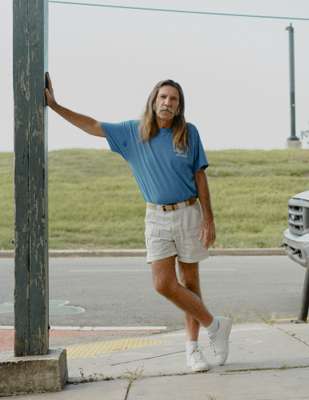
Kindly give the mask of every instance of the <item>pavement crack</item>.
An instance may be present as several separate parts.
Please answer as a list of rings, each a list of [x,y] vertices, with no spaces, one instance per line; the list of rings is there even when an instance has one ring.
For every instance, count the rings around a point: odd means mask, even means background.
[[[141,379],[155,378],[164,377],[183,376],[187,375],[208,374],[214,374],[223,375],[239,373],[247,373],[265,371],[280,371],[284,370],[303,369],[307,368],[308,370],[308,365],[304,365],[300,366],[283,366],[275,368],[275,367],[268,367],[241,369],[233,369],[226,371],[212,371],[212,370],[196,372],[191,372],[167,373],[163,373],[148,375],[148,374],[141,377]]]
[[[242,373],[247,373],[265,371],[277,371],[299,369],[308,369],[309,367],[308,365],[291,366],[284,365],[280,367],[267,367],[255,368],[231,369],[223,371],[213,370],[204,371],[198,372],[182,372],[147,374],[145,376],[143,368],[138,368],[132,371],[127,371],[126,373],[119,376],[112,377],[101,374],[90,375],[90,377],[76,378],[69,378],[66,384],[72,384],[76,385],[79,384],[96,382],[113,380],[114,381],[127,379],[129,382],[127,389],[126,396],[123,400],[127,400],[131,388],[133,383],[139,379],[158,378],[163,377],[184,376],[188,375],[205,374],[212,374],[224,375]]]
[[[115,366],[119,365],[128,364],[135,362],[147,360],[159,358],[168,356],[181,353],[184,353],[184,351],[176,351],[178,352],[174,352],[162,354],[155,356],[147,357],[126,361],[115,363],[110,364],[111,366]]]
[[[274,327],[276,328],[282,332],[286,334],[292,338],[303,344],[307,347],[309,347],[309,343],[308,343],[299,337],[298,337],[296,333],[291,333],[282,328],[278,326]]]
[[[130,390],[133,383],[133,381],[130,381],[128,384],[128,385],[124,399],[125,400],[127,400],[129,395]]]
[[[133,382],[140,378],[143,374],[144,370],[143,367],[139,367],[132,371],[126,371],[126,373],[122,376],[125,378],[129,381],[124,400],[127,400],[128,398],[131,387],[133,384]]]
[[[77,385],[80,384],[88,383],[105,381],[109,381],[119,379],[124,379],[121,377],[117,377],[107,376],[103,374],[99,374],[95,373],[88,376],[84,375],[83,377],[69,377],[67,381],[67,384]]]
[[[269,371],[274,371],[300,369],[308,368],[308,365],[303,365],[293,366],[281,365],[283,366],[275,367],[270,367],[252,368],[236,369],[232,369],[222,372],[217,371],[213,371],[213,373],[218,373],[222,375],[225,375],[231,373],[246,373],[250,372]]]

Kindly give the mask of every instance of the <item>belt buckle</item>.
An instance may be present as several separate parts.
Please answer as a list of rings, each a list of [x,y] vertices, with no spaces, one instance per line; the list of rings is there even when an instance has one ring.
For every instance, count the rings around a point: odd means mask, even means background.
[[[166,205],[162,205],[162,208],[164,212],[170,211],[174,211],[174,210],[178,209],[178,208],[177,204],[170,204]]]

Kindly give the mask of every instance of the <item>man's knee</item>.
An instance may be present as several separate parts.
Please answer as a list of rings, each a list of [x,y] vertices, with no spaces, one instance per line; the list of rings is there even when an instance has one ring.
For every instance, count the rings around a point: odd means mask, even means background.
[[[152,274],[154,287],[157,292],[166,297],[171,297],[176,289],[178,284],[177,279],[175,268],[175,258],[174,256],[152,263]]]
[[[166,279],[162,279],[159,277],[155,277],[153,281],[155,290],[160,294],[165,297],[172,297],[172,296],[176,289],[177,283],[178,282],[171,282]]]

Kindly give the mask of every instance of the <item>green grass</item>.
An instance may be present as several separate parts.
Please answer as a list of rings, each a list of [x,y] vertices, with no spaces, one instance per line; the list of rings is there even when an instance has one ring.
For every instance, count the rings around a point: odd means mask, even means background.
[[[118,155],[106,150],[64,150],[49,152],[49,247],[53,249],[132,248],[144,248],[144,201],[127,164]],[[207,170],[217,231],[216,248],[239,247],[278,247],[281,243],[282,233],[287,225],[287,201],[294,194],[309,189],[309,150],[287,150],[265,151],[230,150],[226,151],[208,151],[208,158],[211,167]],[[12,241],[14,234],[13,153],[0,153],[0,249],[13,249]]]

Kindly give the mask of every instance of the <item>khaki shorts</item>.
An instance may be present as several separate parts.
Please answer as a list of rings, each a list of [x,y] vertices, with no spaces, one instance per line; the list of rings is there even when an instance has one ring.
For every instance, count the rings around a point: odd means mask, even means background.
[[[200,204],[197,200],[193,205],[183,207],[176,210],[168,211],[164,211],[158,207],[154,208],[147,205],[145,219],[145,240],[147,252],[147,263],[173,256],[178,256],[178,260],[187,263],[194,263],[202,260],[208,257],[208,250],[204,247],[199,239],[200,230],[202,222],[202,216]]]

